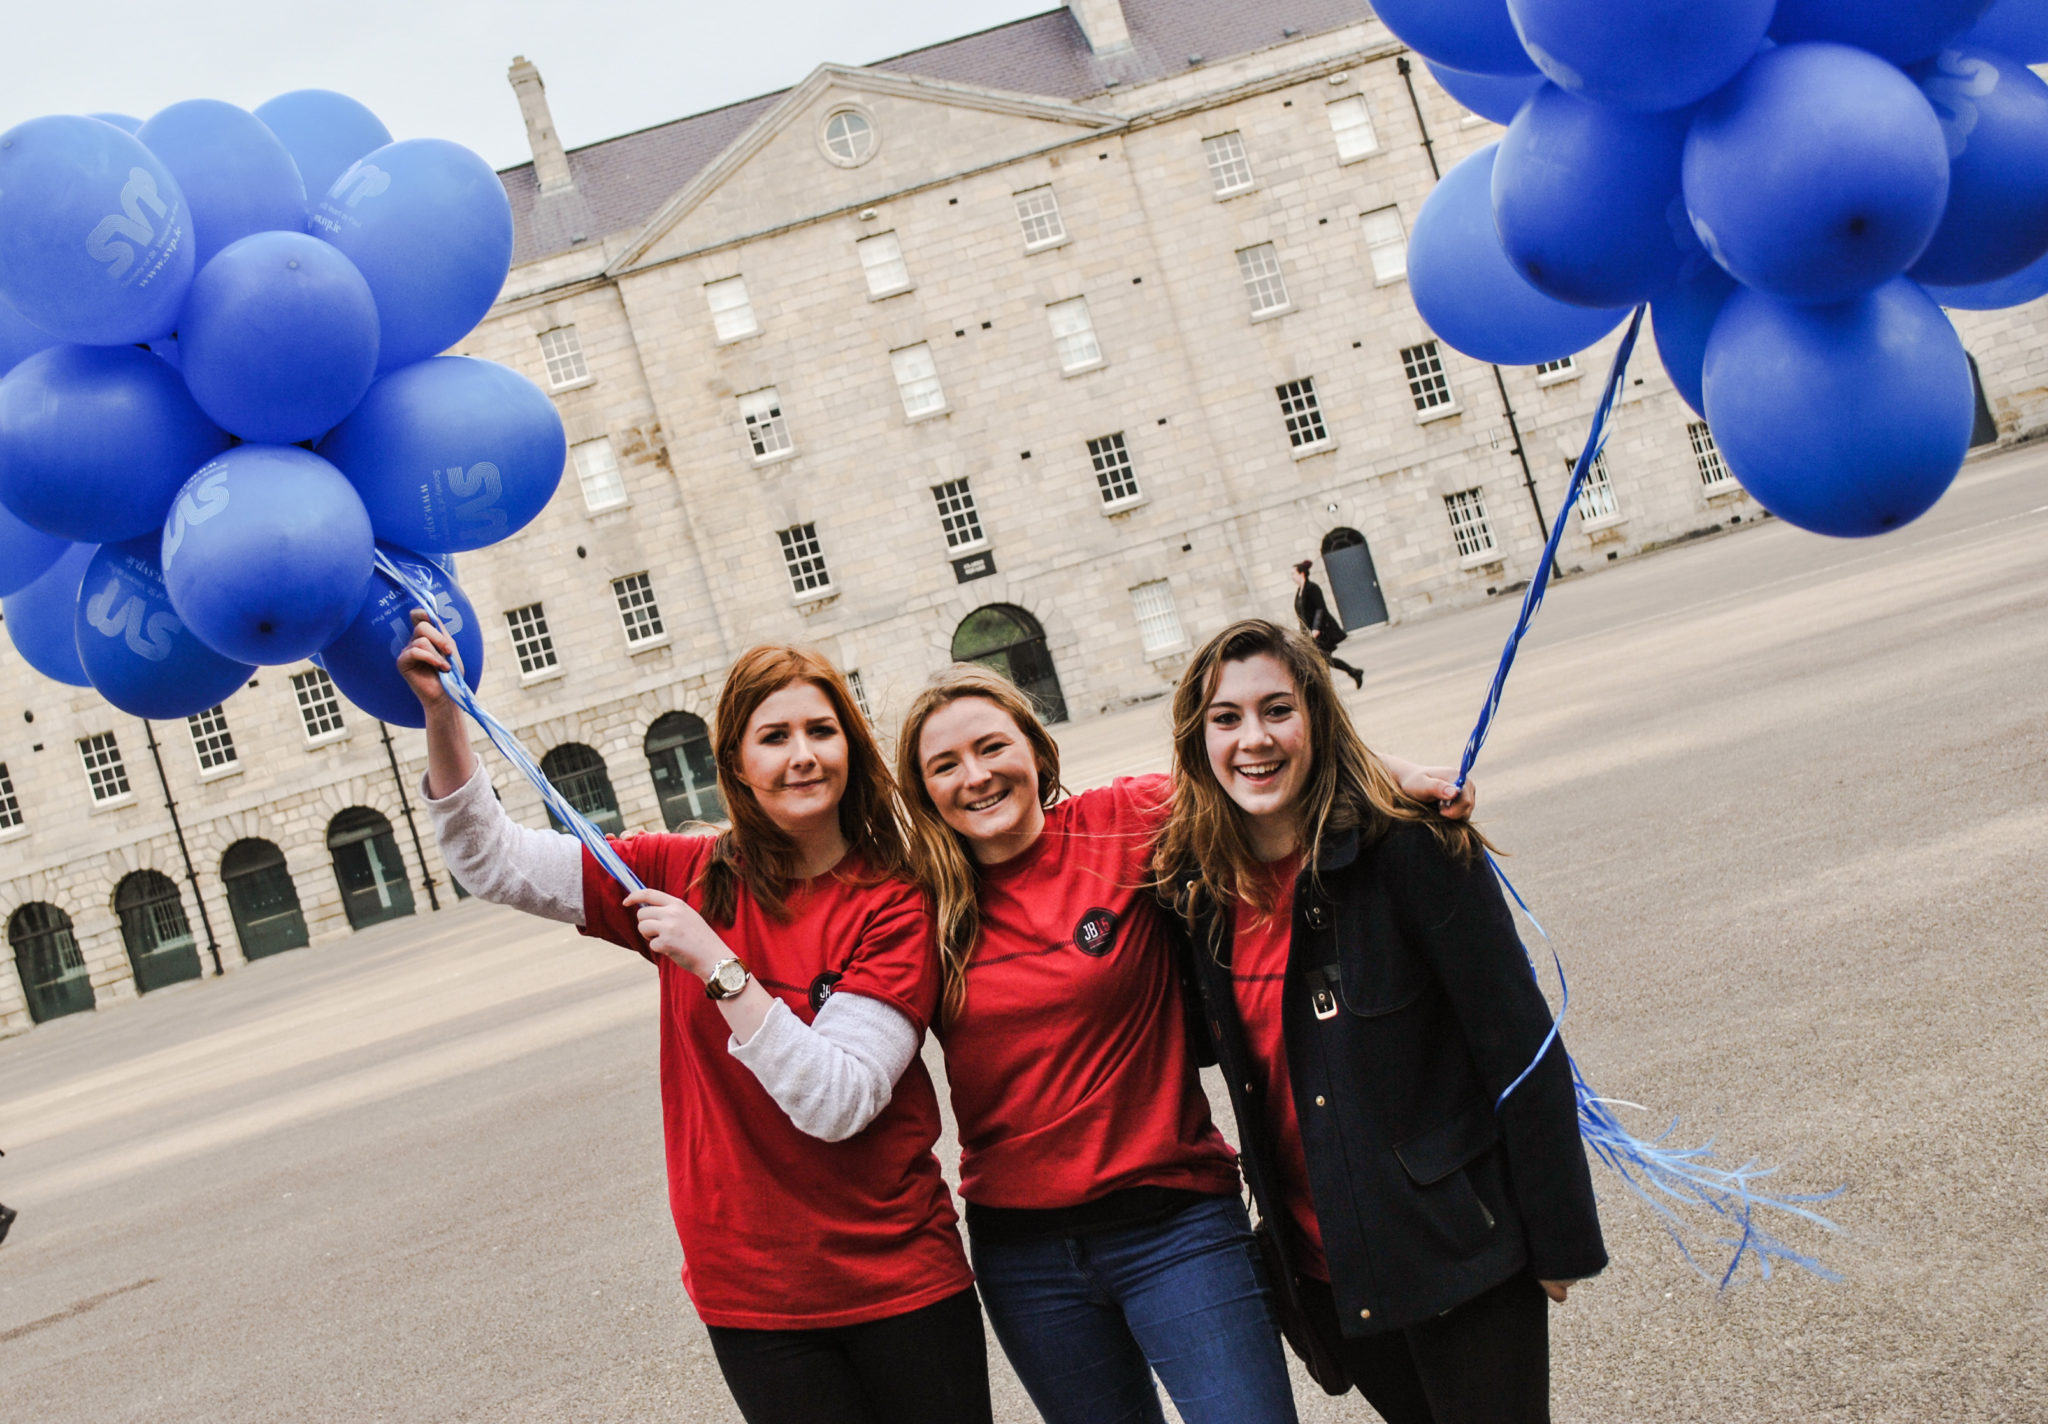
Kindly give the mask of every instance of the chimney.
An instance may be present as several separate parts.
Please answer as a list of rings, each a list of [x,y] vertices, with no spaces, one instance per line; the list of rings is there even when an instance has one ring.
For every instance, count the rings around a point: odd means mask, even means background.
[[[574,187],[564,148],[555,131],[539,70],[530,62],[520,55],[514,59],[508,71],[508,79],[518,99],[527,130],[540,192],[545,194]]]
[[[1093,53],[1098,57],[1127,52],[1132,49],[1133,43],[1120,0],[1069,0],[1068,7],[1083,31]]]

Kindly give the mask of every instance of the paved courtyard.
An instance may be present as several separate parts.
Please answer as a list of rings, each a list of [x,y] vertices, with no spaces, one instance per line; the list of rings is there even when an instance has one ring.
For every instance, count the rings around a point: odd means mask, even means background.
[[[1784,1163],[1786,1185],[1849,1189],[1829,1207],[1848,1234],[1790,1233],[1847,1277],[1832,1285],[1792,1272],[1718,1292],[1691,1274],[1649,1214],[1597,1173],[1614,1266],[1553,1313],[1559,1420],[1571,1421],[2023,1421],[2048,1415],[2048,1106],[2048,711],[2048,451],[2036,446],[1972,467],[1933,515],[1881,542],[1831,543],[1773,523],[1559,586],[1525,649],[1481,769],[1483,820],[1564,953],[1573,993],[1567,1039],[1596,1090],[1650,1107],[1630,1119]],[[681,1288],[659,1152],[652,973],[631,955],[467,902],[0,1042],[0,1198],[23,1212],[0,1256],[0,1415],[39,1423],[736,1420]],[[1352,705],[1370,741],[1412,756],[1455,757],[1513,615],[1504,605],[1353,638],[1343,655],[1369,671]],[[1164,765],[1164,707],[1155,703],[1075,729],[1065,742],[1074,785]],[[1328,1401],[1302,1380],[1304,1420],[1366,1419],[1363,1403]],[[1036,1417],[999,1363],[998,1418]]]

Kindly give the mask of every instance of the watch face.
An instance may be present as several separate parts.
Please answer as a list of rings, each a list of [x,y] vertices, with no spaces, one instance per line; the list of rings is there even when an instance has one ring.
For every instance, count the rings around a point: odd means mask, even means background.
[[[710,985],[719,997],[730,997],[744,988],[748,977],[746,969],[736,960],[727,960],[716,967],[710,977]]]

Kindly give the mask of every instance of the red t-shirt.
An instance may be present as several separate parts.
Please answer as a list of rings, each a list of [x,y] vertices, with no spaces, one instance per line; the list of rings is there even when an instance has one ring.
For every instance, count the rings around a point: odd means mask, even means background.
[[[647,950],[622,890],[584,851],[584,932],[640,951],[658,965],[662,998],[660,1070],[671,1209],[684,1255],[682,1281],[701,1319],[709,1325],[753,1329],[827,1328],[900,1315],[955,1294],[972,1283],[949,1194],[932,1150],[941,1127],[935,1090],[921,1059],[913,1059],[881,1113],[854,1137],[833,1144],[800,1132],[747,1068],[729,1053],[730,1028],[695,976]],[[908,1016],[922,1032],[936,1003],[938,975],[930,922],[920,891],[905,881],[855,886],[835,872],[799,885],[788,900],[789,920],[774,921],[742,892],[734,925],[713,928],[763,985],[808,1024],[829,992],[854,993],[882,1001]],[[691,888],[710,855],[711,837],[649,834],[611,842],[642,881],[701,908],[702,893]],[[855,875],[861,862],[851,855],[837,871]]]
[[[1275,1189],[1294,1224],[1303,1247],[1297,1267],[1302,1273],[1327,1282],[1329,1274],[1312,1197],[1282,1032],[1283,983],[1290,945],[1295,882],[1302,862],[1299,853],[1261,868],[1276,894],[1270,918],[1261,919],[1240,901],[1234,909],[1231,971],[1234,995],[1255,1069],[1265,1080],[1269,1119],[1277,1156]]]
[[[1047,813],[1045,830],[1029,851],[981,872],[981,938],[967,966],[965,1009],[940,1032],[961,1148],[961,1195],[988,1207],[1050,1209],[1077,1206],[1131,1186],[1159,1186],[1219,1194],[1235,1192],[1239,1178],[1231,1150],[1216,1130],[1186,1040],[1178,983],[1160,910],[1145,883],[1150,849],[1166,812],[1166,777],[1127,778],[1069,799]]]

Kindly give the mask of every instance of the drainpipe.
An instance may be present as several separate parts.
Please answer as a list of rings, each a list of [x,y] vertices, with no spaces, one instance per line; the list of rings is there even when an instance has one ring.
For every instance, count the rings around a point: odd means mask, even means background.
[[[427,894],[431,910],[438,911],[439,907],[435,886],[436,882],[430,872],[400,768],[395,755],[395,749],[387,724],[378,720],[380,732],[411,839],[423,874],[422,885]]]
[[[171,794],[152,723],[143,718],[147,741],[163,793],[165,806],[171,817],[177,842],[207,940],[207,946],[215,977],[224,973],[219,947],[211,926],[200,885],[195,872],[174,799]]]

